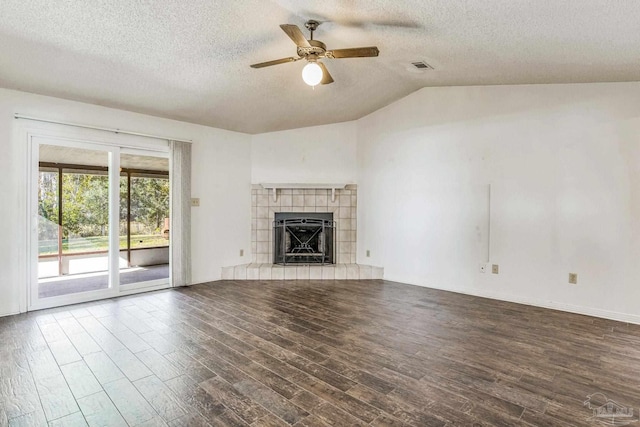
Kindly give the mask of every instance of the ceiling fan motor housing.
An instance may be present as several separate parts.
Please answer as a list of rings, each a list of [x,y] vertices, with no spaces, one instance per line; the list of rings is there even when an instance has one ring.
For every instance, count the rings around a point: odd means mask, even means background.
[[[319,57],[325,56],[326,50],[326,46],[323,42],[316,40],[308,40],[310,46],[306,47],[306,46],[297,46],[297,52],[300,57],[308,57],[312,55]]]

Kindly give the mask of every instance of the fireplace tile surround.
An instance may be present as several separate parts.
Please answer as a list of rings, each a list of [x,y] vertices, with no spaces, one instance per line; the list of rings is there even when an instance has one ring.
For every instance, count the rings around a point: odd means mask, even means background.
[[[251,263],[226,267],[222,267],[222,280],[339,280],[382,279],[384,272],[382,267],[356,264],[357,220],[357,185],[349,185],[334,190],[323,188],[291,188],[281,187],[277,189],[275,200],[273,189],[266,189],[261,185],[251,185]],[[335,265],[297,265],[285,266],[273,264],[273,233],[272,229],[275,213],[281,212],[306,212],[333,213],[333,219],[336,223],[335,244]],[[335,190],[335,199],[331,196]]]
[[[355,264],[356,256],[357,220],[357,185],[348,185],[343,189],[336,190],[335,198],[332,202],[331,190],[323,189],[278,189],[277,198],[274,202],[272,191],[263,188],[259,185],[253,185],[251,194],[252,224],[251,234],[252,238],[252,263],[264,264],[273,262],[273,237],[272,226],[276,212],[332,212],[336,223],[336,264]]]

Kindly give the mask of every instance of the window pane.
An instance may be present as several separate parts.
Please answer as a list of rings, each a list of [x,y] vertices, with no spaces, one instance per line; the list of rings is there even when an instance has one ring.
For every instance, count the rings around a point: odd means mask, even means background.
[[[169,245],[169,181],[167,177],[132,176],[131,181],[131,248],[163,247]]]
[[[78,172],[71,170],[63,170],[63,177],[62,217],[63,233],[63,253],[97,252],[108,251],[108,222],[109,210],[108,177],[105,172]]]

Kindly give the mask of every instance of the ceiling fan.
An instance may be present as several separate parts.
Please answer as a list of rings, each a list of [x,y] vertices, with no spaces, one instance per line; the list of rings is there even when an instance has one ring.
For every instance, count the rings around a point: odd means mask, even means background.
[[[320,23],[314,20],[310,20],[305,23],[305,27],[309,30],[311,35],[309,40],[307,40],[298,26],[290,24],[285,24],[279,25],[282,29],[291,39],[297,46],[297,53],[298,57],[290,57],[250,65],[253,68],[261,68],[269,66],[298,61],[302,59],[306,59],[308,63],[303,69],[302,74],[303,79],[308,85],[313,86],[320,84],[329,84],[335,82],[324,64],[318,60],[325,58],[338,59],[345,58],[368,57],[377,57],[379,54],[379,50],[376,46],[354,48],[327,50],[326,46],[323,42],[313,39],[313,34]]]

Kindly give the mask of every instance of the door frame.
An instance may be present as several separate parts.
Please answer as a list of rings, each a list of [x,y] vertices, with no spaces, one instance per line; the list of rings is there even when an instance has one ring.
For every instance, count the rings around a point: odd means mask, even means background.
[[[120,286],[120,278],[119,259],[120,255],[119,240],[120,178],[120,154],[124,152],[129,153],[133,151],[152,156],[168,156],[168,151],[144,147],[133,147],[115,142],[97,141],[87,138],[74,138],[47,133],[37,133],[27,132],[28,169],[27,186],[27,275],[26,310],[30,311],[104,299],[145,291],[167,288],[171,286],[171,278]],[[38,298],[38,197],[39,149],[40,145],[53,145],[102,151],[108,156],[109,204],[109,228],[108,279],[109,287],[105,289],[45,298]]]

